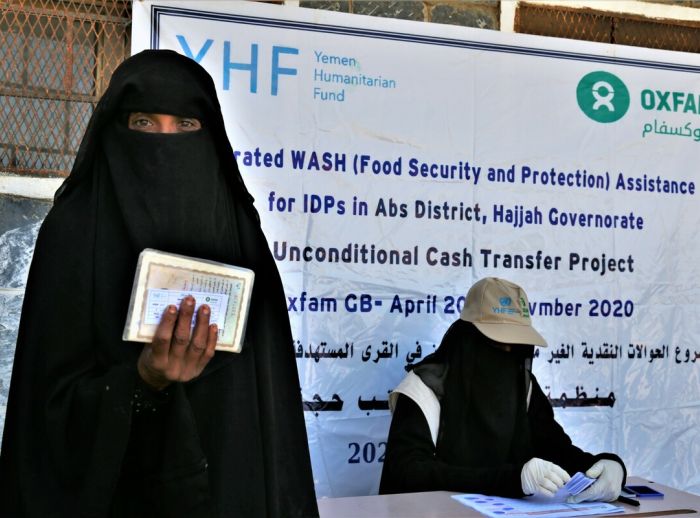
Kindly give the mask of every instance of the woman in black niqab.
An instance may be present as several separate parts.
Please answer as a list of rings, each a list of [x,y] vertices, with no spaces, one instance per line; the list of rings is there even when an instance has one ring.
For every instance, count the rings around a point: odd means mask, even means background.
[[[114,73],[110,85],[94,111],[74,165],[40,231],[28,279],[16,351],[0,461],[0,516],[318,516],[292,341],[281,281],[252,203],[236,165],[211,77],[194,61],[170,51],[145,51],[126,60]],[[256,274],[243,351],[239,354],[217,352],[198,377],[188,383],[173,383],[160,393],[145,385],[135,368],[143,345],[121,341],[138,254],[146,247],[251,268]],[[201,130],[175,134],[143,133],[127,128],[129,112],[169,114],[201,120]]]
[[[446,461],[462,465],[485,466],[525,463],[531,456],[528,450],[530,439],[526,408],[527,404],[526,381],[529,376],[534,347],[530,345],[515,346],[509,351],[504,350],[495,342],[482,334],[470,323],[458,320],[448,329],[439,351],[445,358],[443,365],[450,365],[445,374],[444,394],[441,402],[442,412],[441,432],[437,439],[438,456]],[[426,357],[426,364],[418,365],[414,370],[419,374],[428,368],[432,359]],[[476,448],[464,446],[469,444],[480,445]]]
[[[412,369],[439,401],[439,430],[434,443],[422,407],[409,396],[399,393],[394,409],[380,485],[380,494],[443,490],[513,497],[524,497],[521,475],[524,465],[533,457],[555,463],[569,473],[584,472],[600,459],[616,460],[624,468],[622,461],[614,454],[604,453],[593,455],[578,448],[555,420],[552,408],[531,371],[534,347],[526,344],[505,344],[495,341],[481,333],[474,324],[460,319],[455,321],[446,332],[438,349]]]

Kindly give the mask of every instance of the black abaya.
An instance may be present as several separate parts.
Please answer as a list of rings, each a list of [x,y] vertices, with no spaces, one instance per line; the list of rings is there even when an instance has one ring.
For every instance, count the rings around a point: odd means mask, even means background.
[[[413,370],[434,393],[440,402],[440,422],[437,440],[434,445],[426,419],[418,405],[408,396],[400,394],[392,417],[379,493],[396,493],[445,490],[522,498],[521,473],[524,464],[534,456],[557,464],[572,475],[578,471],[586,472],[598,459],[612,459],[624,465],[617,455],[607,453],[592,455],[575,446],[560,425],[555,421],[552,407],[530,371],[533,346],[517,344],[507,351],[478,331],[472,323],[458,320],[448,329],[437,351],[415,366]]]
[[[170,51],[145,51],[125,61],[116,71],[92,117],[73,167],[40,231],[27,284],[14,364],[0,460],[0,516],[251,516],[318,516],[292,341],[281,281],[252,203],[235,163],[211,77],[196,62]],[[138,254],[145,247],[237,265],[254,270],[256,276],[243,351],[239,354],[218,352],[199,377],[188,383],[173,383],[162,393],[153,392],[140,378],[135,367],[142,345],[120,340]],[[197,117],[204,127],[196,132],[170,135],[138,133],[125,127],[129,111]]]

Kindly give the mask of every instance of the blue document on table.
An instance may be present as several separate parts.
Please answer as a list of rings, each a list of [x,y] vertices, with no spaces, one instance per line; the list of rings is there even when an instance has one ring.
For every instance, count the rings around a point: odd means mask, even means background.
[[[565,503],[568,496],[577,494],[583,491],[596,480],[587,477],[581,473],[576,473],[565,486],[564,486],[551,498],[535,496],[518,499],[513,499],[473,494],[453,495],[454,499],[492,518],[531,518],[535,517],[560,518],[624,512],[624,508],[602,502],[586,502],[575,504]]]
[[[534,498],[513,499],[473,494],[452,495],[452,497],[464,505],[468,506],[483,514],[492,518],[531,518],[536,517],[561,518],[618,513],[624,512],[624,508],[603,502],[586,502],[575,504],[571,504],[563,502],[552,502],[552,499]]]

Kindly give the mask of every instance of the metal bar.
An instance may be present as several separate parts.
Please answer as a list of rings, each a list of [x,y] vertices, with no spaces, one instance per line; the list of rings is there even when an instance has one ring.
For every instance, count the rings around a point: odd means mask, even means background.
[[[60,92],[53,93],[44,89],[32,88],[11,88],[0,86],[0,96],[8,96],[25,98],[29,99],[46,100],[52,100],[72,102],[78,102],[89,103],[95,106],[99,99],[97,96],[81,94],[68,94]]]
[[[9,4],[1,7],[1,11],[20,13],[31,15],[58,17],[65,17],[67,11],[62,11],[24,5]],[[71,11],[71,13],[76,19],[107,22],[111,23],[124,24],[130,22],[130,18],[126,17],[121,17],[78,11]]]
[[[65,30],[64,37],[66,54],[64,74],[63,77],[63,89],[67,92],[72,92],[73,86],[73,73],[74,51],[74,28],[73,26],[74,18],[68,14],[65,18]]]
[[[78,153],[71,151],[65,152],[60,148],[56,147],[34,146],[27,144],[17,144],[9,142],[2,142],[0,145],[0,149],[11,149],[16,151],[19,150],[29,153],[36,153],[51,154],[63,156],[67,156],[71,155],[74,156]]]

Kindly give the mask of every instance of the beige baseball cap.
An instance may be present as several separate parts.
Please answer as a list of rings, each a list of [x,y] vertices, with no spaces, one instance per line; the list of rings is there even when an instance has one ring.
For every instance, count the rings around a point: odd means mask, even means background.
[[[460,315],[461,320],[473,323],[477,329],[489,338],[498,342],[512,344],[522,344],[546,347],[547,343],[544,339],[532,326],[527,296],[525,292],[520,286],[503,279],[492,277],[487,277],[475,283],[467,293],[465,304]]]

